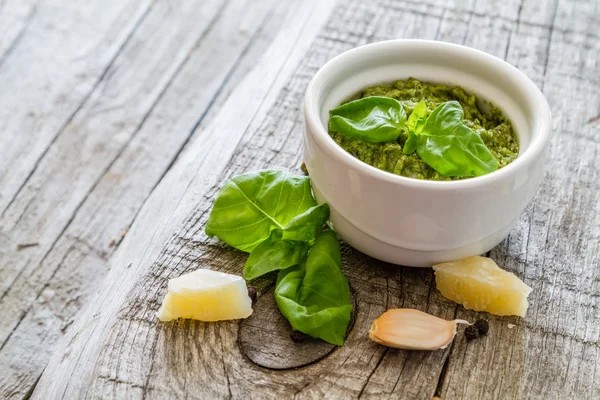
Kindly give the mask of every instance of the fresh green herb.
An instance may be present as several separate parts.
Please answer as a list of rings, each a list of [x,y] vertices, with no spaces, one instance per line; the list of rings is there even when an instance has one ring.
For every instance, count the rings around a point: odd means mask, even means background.
[[[420,158],[442,175],[462,177],[483,175],[498,170],[498,163],[480,137],[472,130],[462,123],[464,112],[458,101],[449,101],[438,106],[428,118],[420,134],[416,136],[418,143],[416,151]]]
[[[279,229],[272,230],[271,236],[253,249],[244,267],[244,275],[246,279],[251,280],[272,271],[284,269],[301,263],[305,258],[310,246],[318,235],[323,230],[323,226],[329,217],[329,205],[325,203],[313,207],[291,219],[283,231]]]
[[[414,109],[407,121],[408,138],[405,143],[403,149],[403,154],[411,154],[416,151],[418,145],[418,141],[417,136],[421,134],[427,120],[428,110],[425,101],[420,101]]]
[[[265,170],[240,175],[227,182],[217,196],[205,232],[210,236],[216,236],[234,247],[251,253],[244,267],[244,275],[247,280],[254,279],[272,271],[279,270],[275,291],[275,298],[282,313],[290,322],[294,329],[338,345],[342,345],[352,309],[349,298],[349,284],[340,269],[341,259],[339,243],[333,231],[323,232],[323,227],[329,216],[329,206],[325,204],[317,205],[312,195],[309,179],[278,170]]]
[[[341,258],[339,243],[334,231],[327,231],[320,235],[309,252],[305,263],[280,271],[277,280],[275,292],[275,298],[281,312],[288,320],[294,329],[337,345],[343,345],[345,335],[350,319],[352,308],[350,301],[350,292],[348,283],[340,268]]]
[[[410,132],[413,132],[418,135],[421,133],[425,125],[427,118],[429,112],[426,104],[424,101],[420,101],[416,106],[407,121],[407,127]]]
[[[299,215],[317,205],[312,195],[309,177],[293,175],[287,171],[277,170],[262,170],[237,176],[228,181],[220,191],[215,202],[205,229],[207,236],[217,236],[226,243],[242,251],[250,252],[269,237],[274,229],[284,230],[287,224]]]
[[[329,208],[328,204],[324,203],[309,209],[293,218],[286,226],[283,232],[283,239],[290,240],[312,242],[323,229],[323,226],[329,218]]]
[[[372,96],[349,102],[338,107],[330,111],[329,130],[340,133],[345,136],[358,138],[364,141],[373,143],[382,142],[393,141],[397,139],[403,131],[406,120],[406,114],[401,103],[392,98],[384,97]]]
[[[407,139],[404,145],[402,150],[403,154],[408,155],[413,153],[417,150],[418,144],[418,139],[417,135],[414,131],[410,131],[409,130]]]
[[[244,276],[247,280],[251,280],[273,271],[285,269],[293,266],[302,263],[305,258],[309,248],[309,243],[302,241],[282,240],[283,235],[281,230],[274,230],[270,237],[257,246],[251,253],[246,262],[244,268]]]

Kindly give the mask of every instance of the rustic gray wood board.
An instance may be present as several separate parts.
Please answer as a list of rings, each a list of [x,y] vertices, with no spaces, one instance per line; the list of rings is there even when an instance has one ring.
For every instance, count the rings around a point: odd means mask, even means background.
[[[160,246],[149,247],[149,241],[165,242],[182,221],[188,220],[191,209],[204,195],[207,189],[217,186],[220,173],[233,153],[235,145],[246,130],[254,131],[306,51],[328,14],[332,4],[299,3],[290,8],[282,22],[282,28],[268,49],[237,88],[237,96],[229,97],[222,107],[221,111],[207,128],[198,132],[198,136],[190,143],[190,147],[179,159],[171,173],[173,179],[163,180],[154,193],[158,202],[151,201],[157,209],[146,208],[137,216],[138,226],[149,224],[162,227],[148,236],[144,227],[141,232],[133,226],[122,245],[135,244],[136,264],[123,263],[117,258],[114,263],[125,267],[111,270],[110,275],[115,274],[115,282],[134,284],[141,273],[145,273],[147,265],[158,259],[161,251]],[[100,346],[88,352],[90,356],[101,356],[109,365],[98,366],[101,378],[90,386],[71,383],[67,385],[53,380],[47,382],[58,385],[53,388],[67,397],[80,397],[86,392],[91,396],[101,397],[104,391],[112,392],[112,368],[128,368],[128,363],[120,364],[123,358],[111,356],[104,358],[104,349]],[[125,393],[141,395],[144,391],[147,376],[154,364],[150,362],[137,365],[130,378],[138,383],[132,387],[117,384]],[[153,346],[154,338],[148,337],[148,341],[143,344],[137,340],[118,349],[120,353],[141,350],[146,346]],[[84,326],[92,327],[87,323],[74,325],[77,337],[84,333],[101,332],[96,328],[80,330]],[[150,333],[144,325],[140,330],[132,327],[131,332],[138,334]],[[120,288],[115,293],[119,298],[124,294]],[[113,298],[107,304],[116,305],[122,301],[115,302]],[[205,375],[202,379],[210,380],[213,376]],[[101,316],[94,311],[89,317]],[[162,290],[156,284],[152,290]],[[55,370],[54,366],[48,366],[46,370]],[[120,305],[112,311],[118,313]],[[177,382],[168,379],[169,385]],[[67,362],[68,353],[62,361]],[[212,151],[201,151],[204,147]],[[140,264],[144,266],[143,271],[139,269]],[[75,359],[80,358],[71,352]],[[133,275],[127,280],[128,273]],[[88,320],[84,315],[82,321]],[[105,325],[101,320],[95,321]],[[81,369],[77,367],[73,372]]]
[[[550,104],[554,118],[554,135],[550,147],[545,177],[538,195],[507,240],[491,252],[491,256],[504,267],[517,273],[534,289],[530,299],[532,306],[525,319],[506,318],[493,325],[489,338],[467,345],[461,340],[453,347],[443,391],[450,398],[477,397],[552,398],[600,398],[600,323],[599,299],[600,287],[600,234],[600,192],[599,123],[594,126],[587,121],[600,113],[598,45],[597,38],[588,32],[597,32],[600,21],[600,10],[597,3],[561,2],[549,4],[524,3],[520,13],[520,22],[512,32],[511,43],[529,41],[539,51],[528,54],[511,49],[508,53],[508,62],[527,65],[527,72],[538,82]],[[477,317],[474,313],[460,309],[457,317],[471,319]],[[508,323],[517,325],[510,330]]]
[[[270,1],[249,10],[257,19],[238,21],[235,10],[242,2],[221,7],[214,3],[166,14],[184,28],[195,12],[215,15],[211,29],[196,25],[193,37],[181,36],[187,45],[173,53],[172,64],[155,61],[162,72],[145,67],[159,83],[124,92],[119,85],[145,56],[131,41],[151,35],[153,25],[160,29],[161,2],[134,12],[133,5],[105,18],[123,18],[133,24],[125,37],[111,32],[109,41],[122,43],[109,63],[122,66],[104,76],[86,98],[74,96],[68,102],[79,128],[47,129],[69,115],[58,113],[43,125],[41,144],[28,153],[22,138],[7,148],[12,157],[27,156],[22,169],[10,174],[0,159],[2,225],[12,223],[17,237],[3,236],[15,246],[48,219],[64,228],[48,227],[52,242],[20,251],[1,248],[3,275],[12,278],[0,303],[0,313],[8,322],[0,355],[0,365],[10,364],[15,370],[0,367],[0,396],[27,397],[64,327],[67,338],[46,369],[32,396],[36,398],[293,398],[431,398],[435,393],[445,398],[600,398],[599,345],[600,220],[599,151],[600,105],[598,70],[600,7],[595,1],[471,1],[448,5],[443,1],[391,1],[361,2],[357,0],[338,5],[328,2],[295,3],[270,10]],[[239,322],[205,324],[189,320],[158,325],[154,315],[165,292],[167,279],[200,267],[240,274],[246,255],[205,236],[203,230],[213,200],[223,180],[245,171],[272,166],[297,169],[300,163],[301,101],[307,82],[323,63],[342,51],[363,43],[399,37],[437,39],[466,44],[508,60],[528,74],[544,91],[556,119],[545,178],[540,191],[507,240],[490,253],[500,265],[522,277],[534,290],[527,319],[503,318],[468,311],[441,297],[435,288],[432,271],[389,266],[343,246],[343,268],[354,290],[357,318],[344,346],[330,353],[318,351],[303,360],[301,369],[271,370],[253,364],[296,362],[281,340],[266,343],[241,335]],[[412,352],[384,348],[366,339],[369,323],[388,307],[418,307],[443,318],[490,319],[490,335],[468,344],[461,334],[446,351]],[[93,111],[100,109],[115,124],[137,115],[135,133],[113,152],[115,161],[107,165],[91,158],[83,160],[63,150],[65,159],[77,163],[81,185],[94,175],[97,183],[54,206],[62,212],[47,218],[54,196],[42,187],[52,187],[52,168],[61,160],[53,152],[77,141],[75,132],[88,132],[86,141],[111,145],[101,138],[103,128]],[[7,46],[0,67],[14,72],[24,62],[26,49],[36,49],[20,31],[30,18],[21,10],[9,34],[19,39],[14,47]],[[233,55],[216,57],[219,62],[207,60],[205,52],[216,52],[225,40],[215,32],[231,33],[231,24],[256,37],[235,42]],[[286,324],[265,326],[256,337],[286,337]],[[271,302],[268,279],[253,281],[261,294],[260,304]],[[75,311],[100,287],[87,310],[75,318]],[[120,241],[122,230],[130,229],[115,253],[106,237]],[[57,94],[74,82],[65,77],[54,86]],[[14,131],[25,118],[24,111],[7,126]],[[165,149],[165,131],[178,133]],[[176,32],[169,32],[164,45],[179,40]],[[135,91],[142,105],[128,104]],[[48,211],[27,216],[28,207]],[[203,97],[200,90],[208,84],[212,94]],[[15,290],[31,293],[21,300]],[[36,356],[21,350],[32,345]],[[50,170],[36,168],[47,161]],[[211,75],[221,82],[209,85]],[[197,36],[208,37],[194,45]]]
[[[0,3],[0,66],[11,51],[16,47],[26,30],[28,25],[35,13],[37,0],[29,0],[25,1],[19,0],[7,0]]]
[[[58,134],[69,122],[82,103],[94,91],[122,46],[150,7],[148,1],[119,1],[109,0],[105,2],[87,2],[83,5],[73,2],[68,2],[61,6],[50,2],[37,3],[29,12],[20,26],[14,26],[19,31],[11,34],[12,24],[8,24],[7,39],[13,37],[1,57],[0,74],[0,132],[2,136],[0,166],[0,214],[4,214],[42,158],[49,150]],[[9,14],[23,14],[14,8],[23,6],[11,1],[4,5],[16,11],[4,11]],[[20,205],[25,208],[27,202]]]
[[[158,17],[173,34],[162,36],[163,48],[177,50],[181,56],[177,59],[166,57],[164,52],[155,55],[155,47],[124,46],[122,55],[115,60],[116,72],[109,74],[111,83],[103,84],[104,90],[94,99],[94,105],[111,101],[116,92],[130,99],[132,108],[145,103],[136,123],[131,109],[102,112],[101,122],[86,104],[74,119],[81,121],[77,127],[64,130],[52,146],[60,154],[47,164],[52,167],[36,172],[47,189],[25,198],[36,217],[21,218],[9,233],[22,232],[22,239],[9,238],[9,246],[3,248],[1,275],[8,278],[10,269],[18,265],[23,271],[0,300],[0,312],[7,335],[0,348],[0,398],[25,396],[32,388],[45,366],[59,337],[63,335],[88,297],[95,292],[107,272],[106,263],[116,248],[142,204],[169,167],[198,124],[205,123],[220,103],[254,64],[281,26],[281,16],[288,12],[285,7],[274,7],[271,0],[249,3],[243,0],[230,2],[225,8],[213,7],[213,16],[206,4],[188,3],[193,9],[182,7],[177,12],[165,10],[165,3],[157,3],[130,40],[136,42],[153,31]],[[46,208],[65,209],[66,194],[50,189],[56,185],[56,175],[68,180],[99,170],[95,163],[82,163],[78,153],[72,151],[82,133],[108,144],[112,139],[106,128],[106,123],[112,123],[120,130],[135,129],[129,141],[123,143],[115,158],[101,172],[96,183],[84,196],[74,199],[81,202],[61,231],[40,231],[40,227],[65,224],[65,215],[38,211]],[[157,69],[157,62],[172,68],[159,73],[165,78],[151,80],[156,86],[154,100],[148,94],[148,77],[143,72]],[[17,243],[36,240],[42,232],[45,239],[55,238],[49,251],[44,245],[18,250]],[[57,159],[80,163],[75,171],[65,171]],[[167,24],[177,22],[181,27],[175,31]],[[176,33],[185,33],[187,39],[182,42]],[[133,90],[137,85],[145,85],[147,90]],[[168,41],[177,42],[177,46],[167,46]],[[131,70],[137,71],[136,77],[131,77]],[[172,67],[180,64],[174,74]],[[44,257],[42,263],[35,257]],[[66,141],[74,146],[65,146]]]

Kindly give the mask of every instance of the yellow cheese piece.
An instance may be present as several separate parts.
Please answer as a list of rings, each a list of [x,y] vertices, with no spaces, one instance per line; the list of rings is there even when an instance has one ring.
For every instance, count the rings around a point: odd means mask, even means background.
[[[205,269],[200,269],[170,280],[168,284],[168,292],[156,316],[162,321],[168,321],[179,318],[195,319],[202,321],[215,321],[245,318],[252,314],[251,301],[249,297],[245,280],[239,276],[224,273]]]
[[[466,259],[438,264],[432,267],[435,271],[436,286],[443,296],[457,303],[462,304],[465,308],[477,311],[485,311],[499,316],[514,315],[524,317],[528,307],[527,297],[532,290],[514,274],[501,269],[491,258],[477,256]]]

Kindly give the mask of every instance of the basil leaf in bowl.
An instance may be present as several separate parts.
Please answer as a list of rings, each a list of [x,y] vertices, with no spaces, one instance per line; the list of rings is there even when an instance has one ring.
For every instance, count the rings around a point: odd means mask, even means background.
[[[408,137],[404,145],[403,150],[403,154],[411,154],[415,152],[418,146],[418,141],[417,136],[420,135],[426,123],[428,114],[428,110],[425,101],[420,101],[414,109],[407,121]]]
[[[415,107],[413,111],[407,121],[407,127],[410,132],[414,132],[417,136],[421,133],[424,127],[427,120],[428,114],[428,109],[426,104],[424,101],[420,101]]]
[[[415,137],[418,142],[416,150],[419,157],[443,176],[450,176],[461,177],[485,175],[498,169],[498,163],[479,135],[462,123],[464,113],[460,104],[456,101],[448,101],[438,106],[429,116],[420,134]]]
[[[393,98],[385,97],[371,96],[346,103],[330,111],[329,129],[334,132],[338,132],[348,137],[358,138],[364,141],[373,143],[382,142],[393,141],[397,139],[403,131],[406,120],[406,114],[402,104]]]

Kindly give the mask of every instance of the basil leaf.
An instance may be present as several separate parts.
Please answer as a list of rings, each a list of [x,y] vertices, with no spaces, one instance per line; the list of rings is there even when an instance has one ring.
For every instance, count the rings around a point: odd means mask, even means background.
[[[262,170],[237,176],[226,182],[217,196],[205,229],[207,236],[216,236],[233,247],[243,251],[250,252],[270,236],[271,232],[276,229],[283,230],[290,221],[299,214],[303,213],[312,207],[317,206],[312,194],[309,178],[304,176],[298,176],[282,170]]]
[[[285,269],[301,263],[306,256],[309,246],[307,242],[286,240],[282,240],[282,230],[274,230],[271,234],[271,236],[260,244],[252,251],[245,264],[243,273],[246,280],[251,280],[257,278],[267,273],[277,270]]]
[[[323,227],[329,216],[329,205],[325,203],[313,207],[292,219],[286,226],[284,230],[276,229],[272,231],[270,237],[254,248],[246,262],[244,269],[244,275],[246,279],[251,280],[272,271],[289,268],[302,262],[306,256],[309,248],[309,242],[313,241],[318,234],[322,232]]]
[[[408,137],[403,147],[403,154],[411,154],[416,151],[419,142],[417,137],[422,131],[427,119],[428,111],[427,107],[424,101],[420,101],[415,108],[409,117],[407,121]]]
[[[449,101],[438,106],[428,118],[418,139],[417,153],[421,159],[443,176],[453,176],[460,177],[485,175],[498,169],[497,161],[479,136],[473,131],[462,123],[464,112],[458,101]]]
[[[283,239],[299,241],[313,241],[323,229],[323,226],[329,217],[329,207],[327,203],[323,203],[323,204],[313,207],[301,214],[293,218],[286,226],[283,232]]]
[[[309,253],[305,263],[280,271],[277,280],[275,291],[275,298],[280,310],[294,329],[336,345],[343,345],[345,335],[350,319],[352,308],[350,301],[350,293],[348,283],[340,268],[341,262],[340,246],[336,234],[332,231],[328,231],[319,235]]]
[[[407,155],[411,154],[415,152],[418,146],[419,141],[415,133],[411,131],[408,133],[408,137],[402,149],[402,153],[406,155]]]
[[[350,137],[358,138],[364,141],[374,143],[392,141],[396,140],[402,132],[406,121],[406,114],[401,103],[392,98],[374,96],[367,97],[344,104],[330,111],[329,129],[334,132],[338,132],[345,136]]]
[[[427,120],[428,113],[428,109],[424,101],[420,101],[414,109],[407,121],[407,127],[410,132],[414,132],[417,136],[421,133],[424,127]]]

